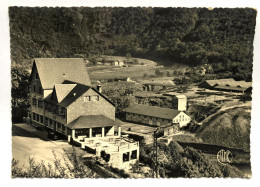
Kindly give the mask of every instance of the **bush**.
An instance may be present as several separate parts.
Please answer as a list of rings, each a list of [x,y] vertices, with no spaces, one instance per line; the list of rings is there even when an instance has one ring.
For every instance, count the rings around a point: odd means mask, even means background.
[[[122,177],[123,178],[128,178],[131,176],[124,171],[124,170],[112,167],[111,165],[108,169],[115,173],[116,173]]]
[[[42,161],[39,163],[34,160],[34,159],[29,157],[29,167],[20,167],[19,165],[19,161],[13,159],[11,168],[12,172],[12,177],[15,178],[19,177],[20,178],[89,178],[94,176],[94,173],[90,170],[81,162],[76,154],[74,147],[73,150],[72,155],[68,157],[72,165],[69,164],[68,160],[64,158],[64,164],[61,164],[61,160],[57,158],[57,157],[54,151],[53,150],[54,160],[55,158],[54,164],[53,162],[54,167],[50,164],[46,165],[44,161]]]

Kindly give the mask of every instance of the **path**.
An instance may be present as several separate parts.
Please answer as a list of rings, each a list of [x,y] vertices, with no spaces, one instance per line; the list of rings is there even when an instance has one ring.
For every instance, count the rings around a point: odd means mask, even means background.
[[[233,108],[246,107],[251,107],[251,102],[248,102],[240,104],[227,107],[225,106],[221,107],[217,112],[210,115],[202,121],[198,124],[204,125],[202,124],[204,124],[217,115],[222,112]]]

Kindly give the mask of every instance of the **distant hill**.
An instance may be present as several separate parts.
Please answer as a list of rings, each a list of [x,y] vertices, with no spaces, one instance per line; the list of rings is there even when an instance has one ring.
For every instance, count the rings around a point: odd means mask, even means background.
[[[227,75],[234,76],[238,79],[244,79],[251,80],[253,55],[253,46],[254,32],[256,20],[256,10],[247,8],[226,9],[218,8],[211,10],[204,8],[107,8],[88,8],[84,7],[64,8],[57,8],[37,7],[33,8],[25,7],[9,7],[10,23],[11,45],[11,58],[13,63],[28,65],[30,64],[30,59],[36,57],[77,57],[78,54],[87,58],[90,54],[124,55],[131,52],[131,56],[150,59],[167,59],[167,65],[177,62],[193,66],[195,65],[208,63],[213,64],[215,73],[222,72],[227,72]]]
[[[216,116],[201,126],[196,136],[201,139],[204,141],[203,142],[212,144],[219,145],[236,148],[240,149],[244,149],[245,151],[249,151],[250,149],[250,122],[251,118],[250,113],[246,112],[245,109],[241,108],[234,108],[221,113]]]

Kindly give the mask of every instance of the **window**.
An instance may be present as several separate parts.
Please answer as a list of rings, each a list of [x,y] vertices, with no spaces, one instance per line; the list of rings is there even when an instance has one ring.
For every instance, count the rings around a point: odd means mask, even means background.
[[[33,106],[36,106],[37,104],[37,99],[35,98],[33,98],[32,101]]]
[[[137,150],[134,150],[133,152],[132,150],[131,159],[137,159]]]
[[[43,116],[40,115],[40,123],[43,123]]]
[[[89,96],[85,96],[84,98],[84,102],[88,102],[91,101],[91,97]]]
[[[99,101],[99,95],[95,95],[94,97],[93,95],[93,101]]]
[[[42,100],[38,100],[38,107],[41,108],[42,108]]]
[[[125,162],[129,161],[129,152],[125,153],[123,153],[123,162]]]
[[[58,109],[58,114],[62,116],[66,115],[65,114],[65,109],[64,108],[59,106]]]
[[[37,86],[33,85],[33,92],[36,92],[36,87]]]
[[[48,120],[50,120],[46,117],[45,116],[44,123],[47,127],[48,124]]]
[[[40,122],[39,121],[39,116],[40,115],[36,114],[36,121]]]
[[[33,120],[37,119],[36,118],[36,114],[34,112],[33,114]]]

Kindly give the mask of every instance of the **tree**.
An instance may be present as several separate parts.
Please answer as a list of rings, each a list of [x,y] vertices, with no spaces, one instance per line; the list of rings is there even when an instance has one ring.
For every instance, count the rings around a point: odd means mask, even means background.
[[[138,64],[139,62],[139,60],[137,59],[132,60],[134,61],[134,64]]]
[[[131,54],[130,53],[126,53],[126,59],[129,60],[131,59]]]
[[[96,61],[98,60],[94,57],[90,59],[90,63],[91,62],[93,66],[96,66],[98,61]]]
[[[12,65],[11,68],[11,78],[12,86],[11,91],[12,101],[11,99],[12,107],[12,118],[13,122],[20,122],[22,121],[22,117],[26,117],[27,115],[27,109],[29,106],[29,77],[30,77],[29,73],[26,69],[19,65]]]
[[[158,77],[162,77],[163,73],[164,72],[162,72],[158,69],[156,69],[155,72],[155,76]]]

